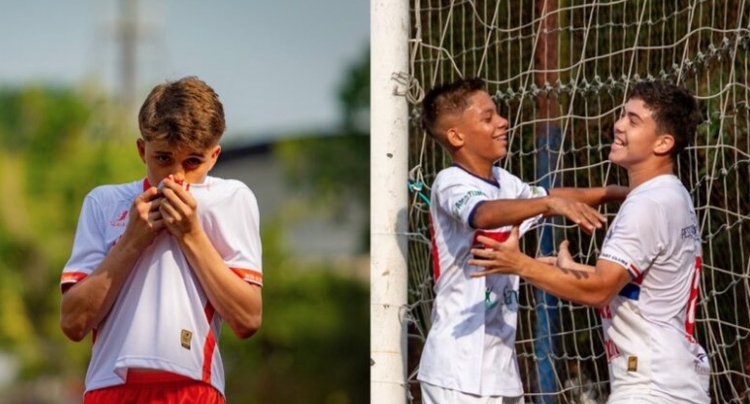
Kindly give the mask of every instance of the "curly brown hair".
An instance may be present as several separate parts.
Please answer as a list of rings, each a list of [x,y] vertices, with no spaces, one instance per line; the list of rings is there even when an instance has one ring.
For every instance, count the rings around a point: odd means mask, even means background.
[[[664,81],[643,81],[634,85],[630,93],[629,99],[640,99],[652,112],[659,134],[670,133],[674,138],[674,146],[670,153],[672,159],[676,161],[677,157],[694,138],[697,132],[697,127],[703,120],[696,100],[686,88]]]
[[[184,146],[196,149],[204,150],[214,146],[218,143],[226,128],[223,106],[214,90],[203,81],[193,76],[188,76],[176,81],[163,83],[154,87],[144,102],[139,112],[138,119],[140,132],[144,140],[148,141],[157,140],[165,140],[170,144],[176,146]]]

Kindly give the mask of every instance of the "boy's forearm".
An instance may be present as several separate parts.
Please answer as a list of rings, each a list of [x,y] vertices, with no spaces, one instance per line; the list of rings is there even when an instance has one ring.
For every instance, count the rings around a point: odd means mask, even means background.
[[[478,229],[492,229],[510,225],[519,224],[525,220],[539,215],[548,213],[549,209],[549,199],[546,197],[522,199],[507,199],[486,201],[477,207],[472,225]]]
[[[142,251],[129,245],[125,240],[122,240],[112,248],[101,263],[92,273],[64,292],[61,303],[61,315],[60,324],[63,331],[71,340],[78,341],[82,339],[106,317],[115,301],[132,268]]]
[[[524,255],[518,266],[517,274],[536,287],[565,300],[594,307],[600,307],[606,304],[609,296],[606,292],[607,288],[594,267],[576,263],[574,268],[566,269],[544,263],[540,261]]]
[[[229,269],[204,232],[200,231],[178,239],[182,249],[186,257],[203,288],[209,300],[218,313],[228,324],[239,338],[247,338],[251,336],[259,329],[262,319],[262,308],[261,287],[246,282]]]
[[[622,202],[629,192],[629,188],[623,186],[613,185],[603,187],[585,188],[580,188],[564,187],[551,189],[549,193],[552,196],[557,196],[572,199],[586,204],[590,206],[597,206],[605,203],[618,202]]]

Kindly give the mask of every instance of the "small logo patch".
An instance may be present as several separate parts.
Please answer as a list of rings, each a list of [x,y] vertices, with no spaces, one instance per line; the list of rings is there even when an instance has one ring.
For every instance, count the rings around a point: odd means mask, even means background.
[[[110,221],[110,225],[113,227],[126,227],[127,223],[128,223],[127,219],[128,215],[128,210],[123,210],[116,219]]]
[[[191,344],[192,332],[184,329],[181,332],[181,346],[186,349],[190,350],[191,348]]]
[[[627,370],[630,371],[637,371],[637,368],[638,360],[637,356],[628,356],[628,365]]]

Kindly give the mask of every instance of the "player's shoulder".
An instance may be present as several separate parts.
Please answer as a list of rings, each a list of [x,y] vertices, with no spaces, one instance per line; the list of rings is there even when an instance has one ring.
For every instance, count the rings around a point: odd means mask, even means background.
[[[97,201],[99,203],[106,205],[115,204],[122,201],[132,201],[134,197],[143,192],[143,181],[141,180],[118,184],[106,184],[97,186],[90,191],[87,195],[87,198]]]
[[[444,168],[440,170],[437,174],[435,178],[434,183],[439,183],[449,181],[453,181],[457,178],[465,176],[466,172],[455,164]]]
[[[511,182],[524,182],[520,178],[503,168],[498,166],[493,166],[493,174],[497,180],[501,184]]]
[[[235,200],[239,197],[249,198],[255,200],[255,196],[252,190],[245,183],[240,180],[209,176],[202,184],[191,184],[190,190],[193,195],[201,199],[206,199],[214,202],[218,202],[222,200]]]
[[[642,184],[633,190],[628,196],[627,200],[637,201],[642,204],[654,204],[661,205],[673,201],[683,200],[689,197],[686,189],[677,177],[673,175],[663,175],[654,178]]]

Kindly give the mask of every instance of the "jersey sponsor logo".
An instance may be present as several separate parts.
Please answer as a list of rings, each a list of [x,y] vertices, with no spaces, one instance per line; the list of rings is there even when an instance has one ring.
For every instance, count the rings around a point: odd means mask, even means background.
[[[460,212],[461,208],[465,206],[469,200],[473,197],[480,196],[485,196],[485,193],[479,190],[471,190],[462,196],[454,205],[452,212],[454,218],[459,219],[460,217]]]
[[[509,310],[514,312],[518,311],[519,303],[519,295],[517,290],[507,287],[502,291],[502,296],[493,293],[493,287],[488,287],[485,292],[485,310],[491,310],[501,304]]]
[[[627,359],[627,369],[629,372],[633,372],[637,371],[638,363],[638,357],[636,356],[628,356]]]
[[[621,265],[626,268],[628,268],[628,261],[622,258],[606,253],[602,253],[599,258],[603,258],[608,260],[613,261]]]
[[[703,353],[699,353],[694,360],[696,373],[700,375],[710,375],[710,365],[707,354]]]
[[[698,241],[700,241],[700,237],[698,228],[696,225],[692,225],[681,229],[681,238],[684,239],[688,239],[686,238],[692,239]]]
[[[115,220],[110,221],[110,225],[114,227],[125,227],[127,224],[128,210],[123,210],[118,216]]]
[[[186,349],[189,350],[191,349],[191,345],[192,337],[193,333],[192,332],[188,330],[182,329],[181,332],[180,338],[181,346]]]

